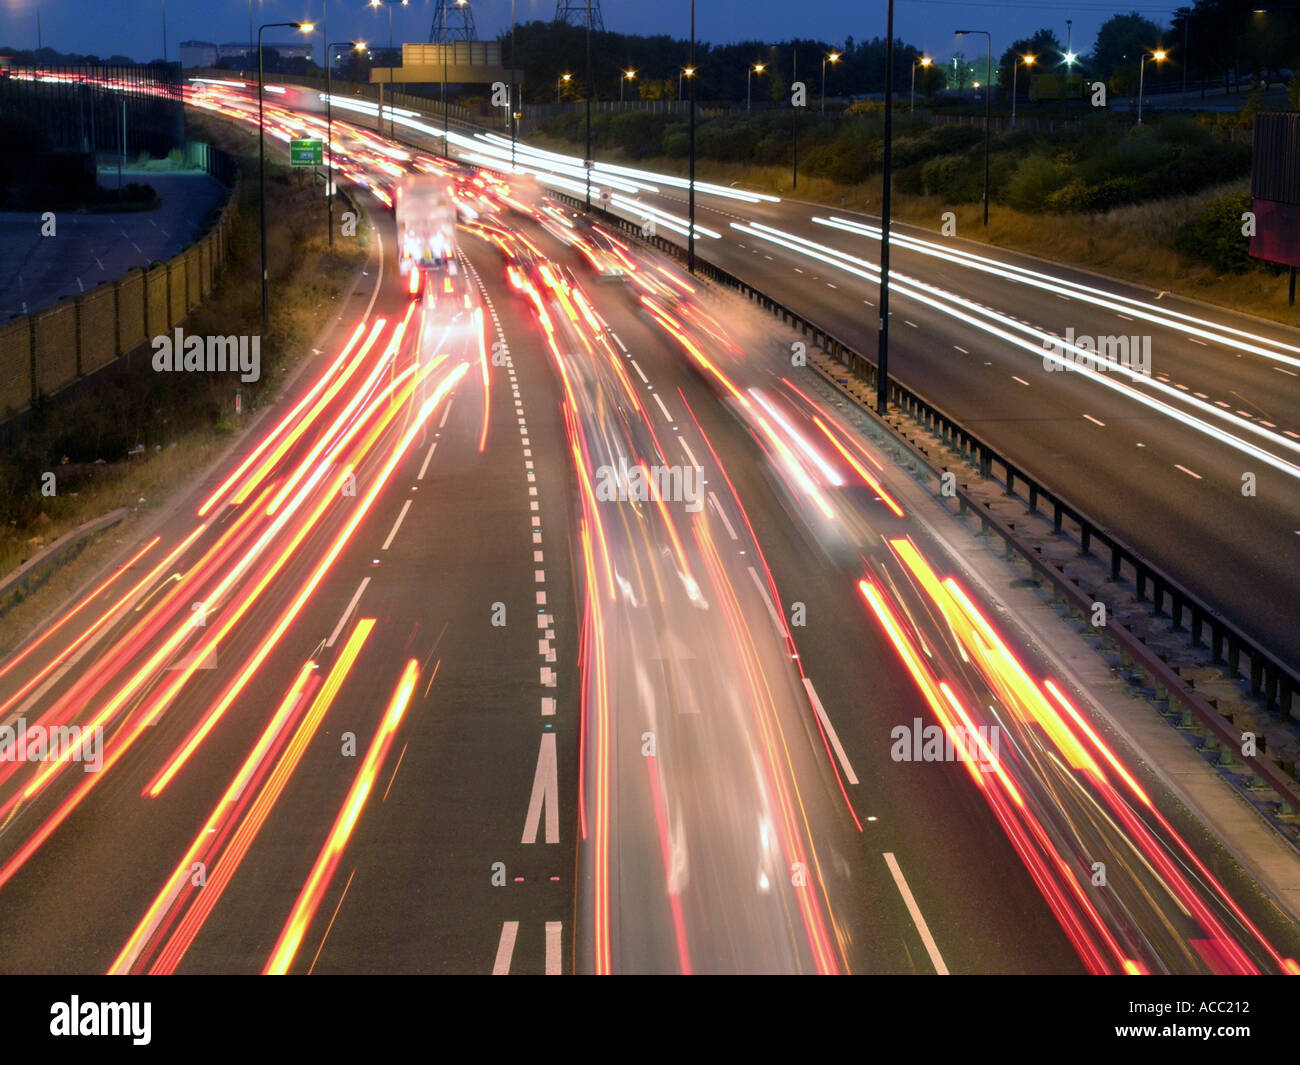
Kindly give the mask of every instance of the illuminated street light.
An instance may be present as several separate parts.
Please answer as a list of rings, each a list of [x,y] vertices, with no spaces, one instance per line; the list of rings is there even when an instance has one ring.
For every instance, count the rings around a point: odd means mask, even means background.
[[[636,69],[630,69],[622,72],[622,76],[620,80],[620,102],[624,101],[624,89],[627,82],[635,80],[636,73]]]
[[[825,55],[822,60],[821,67],[821,112],[824,113],[825,107],[826,65],[828,61],[833,65],[841,58],[840,54],[832,52]]]
[[[752,75],[756,73],[761,75],[765,69],[765,65],[760,63],[756,63],[747,68],[747,112],[751,109],[752,93]]]
[[[924,68],[929,68],[932,64],[934,60],[930,57],[923,56],[913,61],[911,71],[911,95],[910,112],[914,112],[915,96],[915,75],[917,66],[919,65]]]
[[[1156,50],[1150,53],[1143,52],[1140,61],[1140,74],[1137,125],[1142,126],[1142,113],[1144,82],[1144,65],[1147,58],[1153,59],[1156,63],[1160,63],[1168,56],[1164,50]]]
[[[1036,61],[1036,57],[1032,55],[1026,55],[1024,56],[1013,56],[1013,86],[1011,120],[1011,125],[1014,129],[1016,118],[1017,84],[1018,67],[1021,62],[1027,67],[1032,66]]]
[[[315,30],[314,24],[306,22],[278,22],[260,25],[257,34],[258,82],[259,182],[259,211],[260,233],[262,325],[264,330],[268,329],[269,313],[266,223],[265,217],[264,148],[264,80],[262,34],[265,29],[281,27],[293,28],[307,34]]]

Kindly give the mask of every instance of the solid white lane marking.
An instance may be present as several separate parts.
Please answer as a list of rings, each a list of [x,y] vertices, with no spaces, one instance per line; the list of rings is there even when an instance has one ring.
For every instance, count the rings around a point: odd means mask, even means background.
[[[518,931],[519,921],[505,921],[503,925],[492,972],[493,975],[508,975]]]
[[[413,500],[407,498],[394,524],[382,546],[381,549],[386,551],[395,537],[409,509],[412,504]]]
[[[849,761],[836,732],[826,713],[810,679],[804,677],[803,682],[811,703],[822,725],[825,730],[847,779],[850,784],[857,785],[859,781]]]
[[[545,961],[545,975],[560,975],[562,971],[561,967],[562,923],[548,921],[545,925],[545,940],[546,944]]]
[[[938,975],[948,975],[948,971],[924,918],[903,875],[898,863],[892,852],[885,852],[883,856],[920,936],[931,961]]]
[[[556,750],[556,736],[554,732],[544,732],[541,738],[531,797],[521,842],[525,844],[536,844],[543,807],[546,813],[545,842],[550,844],[559,843],[558,777],[558,762]]]
[[[1175,463],[1175,468],[1176,468],[1192,477],[1196,479],[1203,479],[1200,475],[1181,465]]]
[[[332,647],[349,619],[371,578],[367,576],[362,580],[355,593],[325,644],[327,648]]]
[[[1083,417],[1093,423],[1099,426],[1104,427],[1105,423],[1090,415],[1084,413]]]

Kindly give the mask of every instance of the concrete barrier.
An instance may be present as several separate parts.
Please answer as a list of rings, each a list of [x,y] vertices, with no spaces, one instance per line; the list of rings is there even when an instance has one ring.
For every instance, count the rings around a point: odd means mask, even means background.
[[[114,284],[106,284],[79,297],[80,307],[78,324],[80,340],[79,373],[84,374],[91,373],[117,358],[116,330],[115,326],[117,293]]]
[[[146,339],[151,339],[166,332],[170,324],[168,312],[167,291],[167,264],[160,264],[147,270],[145,277],[145,317]]]

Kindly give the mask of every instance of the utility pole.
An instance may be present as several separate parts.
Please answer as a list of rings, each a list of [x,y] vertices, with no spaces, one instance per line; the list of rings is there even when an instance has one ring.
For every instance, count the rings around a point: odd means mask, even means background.
[[[687,260],[688,270],[693,276],[695,269],[695,175],[696,153],[696,105],[695,91],[696,77],[692,76],[690,80],[690,90],[689,105],[690,109],[689,130],[690,155],[689,168],[689,216],[687,250]],[[695,71],[695,0],[691,0],[690,29],[690,68]]]
[[[885,82],[883,168],[879,300],[879,323],[877,357],[876,405],[878,414],[886,416],[888,408],[888,360],[889,324],[888,317],[892,164],[892,120],[894,0],[888,0]]]
[[[591,180],[592,156],[591,117],[592,78],[591,43],[591,0],[586,0],[586,141],[586,152],[584,162],[584,166],[586,178],[586,207],[589,211],[591,204]]]

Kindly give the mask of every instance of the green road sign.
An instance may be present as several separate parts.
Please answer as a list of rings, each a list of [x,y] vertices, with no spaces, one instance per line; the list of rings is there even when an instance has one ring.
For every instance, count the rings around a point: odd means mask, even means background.
[[[290,142],[291,166],[318,166],[323,164],[323,142],[318,140],[301,140],[295,139]]]

